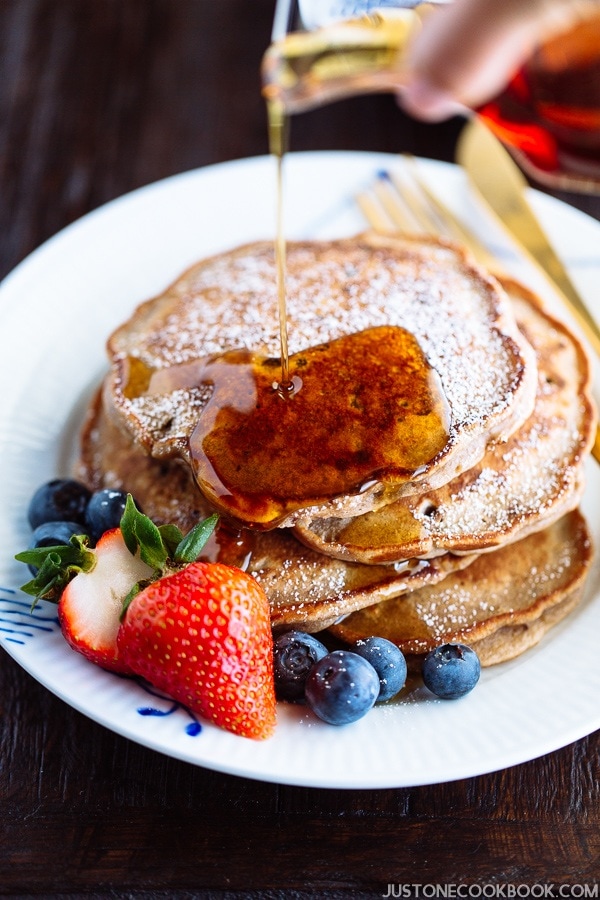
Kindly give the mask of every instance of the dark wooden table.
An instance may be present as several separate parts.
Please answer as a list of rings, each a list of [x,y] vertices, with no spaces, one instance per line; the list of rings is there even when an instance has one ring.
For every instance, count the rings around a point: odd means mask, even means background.
[[[203,770],[140,747],[91,722],[52,695],[0,651],[0,895],[12,897],[270,897],[376,897],[417,884],[455,887],[473,885],[471,896],[496,884],[501,897],[520,886],[560,885],[575,886],[574,897],[596,896],[600,874],[599,733],[545,757],[493,774],[452,783],[408,789],[363,791],[315,790],[256,782]],[[0,275],[4,275],[40,243],[89,210],[131,189],[183,170],[267,152],[265,114],[259,91],[259,62],[270,35],[273,0],[0,0]],[[293,149],[409,150],[424,156],[451,159],[459,122],[432,127],[405,120],[389,96],[350,101],[299,117],[293,127]],[[600,199],[572,199],[587,211],[600,217]]]

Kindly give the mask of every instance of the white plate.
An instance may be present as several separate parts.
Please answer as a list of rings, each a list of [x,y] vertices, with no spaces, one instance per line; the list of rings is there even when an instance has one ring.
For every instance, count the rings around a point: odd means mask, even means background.
[[[540,644],[514,662],[485,671],[476,691],[459,701],[444,702],[426,698],[421,689],[394,705],[378,708],[355,724],[337,729],[318,722],[302,708],[281,707],[276,736],[262,744],[237,737],[203,723],[200,729],[186,711],[126,680],[104,672],[70,650],[60,636],[52,604],[42,604],[31,616],[28,599],[17,591],[27,572],[12,556],[29,541],[25,512],[31,492],[43,481],[66,472],[84,402],[105,368],[104,339],[138,302],[162,290],[192,261],[242,242],[273,236],[275,170],[271,158],[256,158],[211,167],[168,179],[115,201],[70,226],[31,255],[0,285],[0,382],[2,390],[0,413],[0,643],[31,675],[73,707],[117,733],[176,758],[216,770],[273,782],[336,788],[396,787],[439,782],[484,773],[534,758],[584,736],[600,726],[600,668],[597,663],[600,610],[596,569],[584,605]],[[330,237],[357,232],[365,225],[354,204],[354,192],[371,181],[378,169],[398,163],[391,155],[359,153],[293,153],[286,165],[287,232],[290,237]],[[600,279],[600,225],[565,205],[532,191],[532,201],[592,307]],[[469,200],[461,172],[451,165],[421,161],[424,173],[445,200],[475,225],[520,277],[545,290]],[[598,467],[591,463],[584,507],[598,544],[600,524]]]

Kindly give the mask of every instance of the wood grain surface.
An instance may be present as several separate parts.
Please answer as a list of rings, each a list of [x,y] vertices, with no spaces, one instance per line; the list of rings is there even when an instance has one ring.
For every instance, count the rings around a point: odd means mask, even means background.
[[[497,773],[447,784],[408,789],[364,791],[315,790],[266,784],[210,772],[142,748],[96,725],[49,693],[0,650],[0,896],[21,898],[380,897],[404,885],[404,896],[418,896],[418,885],[473,886],[472,897],[486,884],[506,892],[510,885],[564,885],[575,896],[596,896],[600,876],[599,733],[537,760]],[[270,36],[273,0],[0,0],[0,275],[4,276],[40,243],[88,211],[132,189],[177,172],[225,160],[267,152],[265,112],[260,95],[259,63]],[[391,96],[352,100],[298,117],[292,127],[292,149],[356,149],[410,152],[450,160],[460,122],[428,127],[405,118]],[[600,219],[599,198],[569,198]],[[440,744],[452,740],[452,735],[439,734]]]

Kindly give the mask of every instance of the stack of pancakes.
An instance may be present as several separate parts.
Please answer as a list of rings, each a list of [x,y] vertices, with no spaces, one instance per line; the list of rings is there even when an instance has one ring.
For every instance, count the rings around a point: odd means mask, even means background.
[[[281,356],[276,273],[272,243],[254,243],[200,262],[161,295],[141,305],[108,340],[109,370],[84,423],[77,474],[93,488],[112,487],[130,490],[143,510],[158,523],[173,522],[185,531],[216,508],[223,516],[207,554],[246,569],[263,585],[271,604],[274,629],[330,630],[344,642],[375,634],[392,639],[412,658],[447,640],[460,640],[477,648],[484,666],[511,658],[535,643],[579,602],[593,553],[585,523],[577,509],[584,485],[584,462],[592,446],[596,420],[590,392],[590,364],[579,340],[519,283],[496,281],[458,247],[437,239],[381,237],[370,233],[336,241],[289,243],[287,250],[287,317],[291,373],[311,348],[329,348],[337,341],[375,329],[401,329],[414,338],[435,377],[444,406],[446,435],[442,445],[429,449],[414,467],[392,468],[377,458],[361,483],[328,495],[303,491],[303,475],[318,457],[309,440],[328,403],[327,392],[302,423],[306,454],[287,483],[299,486],[254,522],[248,505],[235,506],[235,484],[210,493],[200,475],[194,445],[203,415],[207,417],[216,383],[208,373],[231,351],[247,350],[267,368]],[[261,492],[269,483],[269,461],[281,472],[281,441],[269,434],[261,436]],[[369,438],[357,423],[356,458],[369,459]],[[408,400],[393,407],[395,417],[420,417]],[[363,397],[360,384],[351,396]],[[279,402],[294,404],[294,395]]]

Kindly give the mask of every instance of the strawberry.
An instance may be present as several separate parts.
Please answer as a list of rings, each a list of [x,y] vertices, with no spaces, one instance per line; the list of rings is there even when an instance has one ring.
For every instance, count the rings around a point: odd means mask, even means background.
[[[85,536],[73,536],[67,546],[41,547],[18,554],[16,558],[38,569],[36,576],[21,589],[32,595],[58,601],[59,621],[68,644],[96,664],[120,673],[139,675],[183,704],[227,730],[256,739],[269,737],[275,726],[275,699],[269,603],[255,579],[238,569],[218,563],[196,562],[218,519],[213,515],[184,537],[176,526],[158,526],[140,512],[129,495],[119,528],[105,533],[92,551]]]
[[[217,563],[196,562],[173,574],[154,582],[135,596],[129,605],[117,639],[119,656],[132,670],[186,706],[223,728],[249,738],[262,739],[271,735],[275,725],[275,700],[269,604],[263,590],[253,578],[236,568]]]
[[[88,571],[81,571],[65,586],[58,603],[58,617],[64,637],[72,648],[81,653],[91,661],[109,670],[130,674],[131,670],[119,659],[117,651],[117,638],[124,599],[135,583],[153,576],[153,569],[137,556],[132,555],[127,548],[120,529],[108,530],[99,540],[95,549],[95,565]]]
[[[22,586],[22,590],[38,598],[42,597],[58,602],[58,616],[63,634],[70,646],[93,662],[107,669],[121,673],[130,671],[118,661],[116,639],[125,598],[137,582],[153,577],[154,568],[128,549],[120,528],[106,531],[92,550],[88,545],[88,537],[81,535],[73,536],[68,545],[34,548],[17,555],[17,559],[37,569],[34,579]]]

